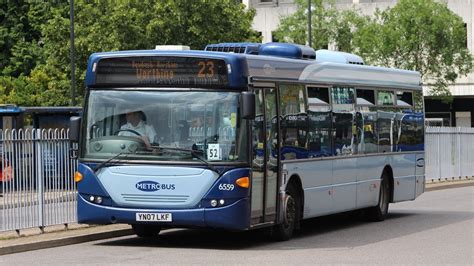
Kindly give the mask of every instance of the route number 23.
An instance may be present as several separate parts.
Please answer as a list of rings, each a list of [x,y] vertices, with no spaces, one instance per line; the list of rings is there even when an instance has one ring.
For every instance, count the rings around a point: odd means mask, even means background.
[[[206,61],[199,61],[198,63],[199,69],[198,76],[199,78],[212,77],[215,75],[215,71],[214,62],[210,61],[204,62]]]

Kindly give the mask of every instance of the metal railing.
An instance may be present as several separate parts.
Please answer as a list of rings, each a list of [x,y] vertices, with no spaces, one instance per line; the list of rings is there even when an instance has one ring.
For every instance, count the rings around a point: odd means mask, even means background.
[[[0,130],[0,170],[1,174],[0,195],[0,231],[16,230],[18,233],[20,229],[39,227],[42,231],[45,226],[61,224],[68,224],[77,221],[76,214],[76,190],[73,175],[77,167],[77,161],[69,158],[69,144],[68,131],[64,129],[47,130],[41,129]]]
[[[458,179],[474,176],[474,128],[450,127],[426,127],[425,142],[426,165],[425,174],[427,180],[435,180]]]

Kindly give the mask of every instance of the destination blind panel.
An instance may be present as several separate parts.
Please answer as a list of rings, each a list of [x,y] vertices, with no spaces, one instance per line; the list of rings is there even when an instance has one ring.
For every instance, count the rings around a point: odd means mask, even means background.
[[[106,58],[99,61],[97,66],[96,81],[96,85],[143,85],[160,85],[177,86],[181,85],[224,86],[228,84],[227,67],[224,60],[204,58],[189,57],[151,56],[143,56],[141,57]]]

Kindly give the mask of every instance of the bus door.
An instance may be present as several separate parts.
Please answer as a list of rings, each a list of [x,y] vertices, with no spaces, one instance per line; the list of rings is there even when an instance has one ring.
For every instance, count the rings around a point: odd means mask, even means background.
[[[255,88],[256,100],[256,118],[252,125],[252,145],[253,149],[252,168],[251,215],[251,224],[255,225],[263,223],[274,222],[276,217],[277,190],[279,167],[279,159],[278,152],[279,148],[278,133],[278,129],[279,123],[277,113],[276,88],[267,88],[263,89]]]

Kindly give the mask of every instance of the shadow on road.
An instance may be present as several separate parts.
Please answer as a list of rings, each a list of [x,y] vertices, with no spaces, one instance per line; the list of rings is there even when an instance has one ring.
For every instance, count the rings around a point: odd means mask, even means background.
[[[164,231],[155,239],[144,239],[133,236],[116,240],[101,242],[95,245],[172,248],[210,249],[225,250],[287,250],[323,248],[328,249],[347,249],[423,232],[447,225],[474,219],[474,212],[440,211],[420,211],[396,210],[390,212],[388,218],[383,222],[372,223],[363,221],[360,217],[359,212],[352,212],[311,219],[303,221],[301,229],[290,241],[282,242],[273,242],[266,236],[262,230],[241,232],[232,232],[216,230],[208,230],[188,229]]]

